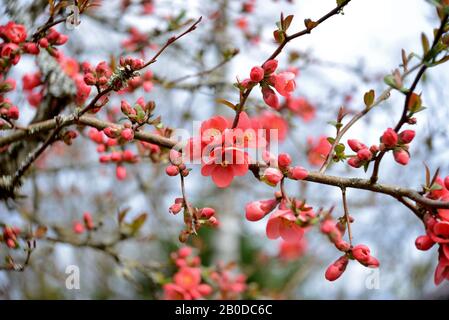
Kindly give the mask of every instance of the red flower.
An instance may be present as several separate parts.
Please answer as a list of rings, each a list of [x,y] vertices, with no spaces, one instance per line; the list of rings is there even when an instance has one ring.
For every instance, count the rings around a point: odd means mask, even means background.
[[[308,156],[308,160],[311,165],[319,166],[322,165],[330,151],[331,151],[331,145],[325,136],[322,136],[317,139],[319,140],[314,141],[314,139],[310,137],[308,139],[309,149]]]
[[[296,242],[289,242],[283,241],[280,243],[279,250],[279,258],[284,261],[289,261],[296,260],[302,256],[303,256],[307,249],[307,242],[305,237],[303,237],[300,241]]]
[[[303,97],[298,97],[300,98],[291,98],[287,100],[287,108],[289,109],[300,117],[306,122],[308,122],[314,119],[316,114],[316,109],[307,99]]]
[[[204,163],[201,170],[202,176],[212,176],[212,179],[217,186],[221,188],[229,187],[235,175],[236,176],[242,176],[246,174],[248,170],[248,163],[247,154],[242,150],[230,147],[226,148],[218,147],[211,152],[209,160]]]
[[[296,87],[296,84],[294,78],[295,78],[295,74],[291,72],[285,71],[287,72],[282,72],[278,74],[270,76],[270,80],[274,85],[274,86],[278,93],[285,97],[289,97]]]
[[[2,26],[0,26],[0,36],[2,36],[6,38],[10,41],[17,44],[21,43],[25,41],[27,37],[27,33],[26,29],[24,25],[13,23],[15,22],[9,21],[6,25]]]
[[[290,242],[295,242],[301,240],[304,234],[304,229],[297,224],[296,223],[297,219],[291,210],[285,210],[279,209],[272,214],[269,219],[266,228],[266,234],[269,239],[276,239],[280,237],[284,240]]]

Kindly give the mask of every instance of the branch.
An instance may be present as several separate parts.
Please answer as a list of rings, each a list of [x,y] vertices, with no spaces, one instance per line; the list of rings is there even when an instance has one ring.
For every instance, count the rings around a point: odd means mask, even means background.
[[[441,21],[440,26],[435,36],[434,40],[430,49],[428,53],[423,57],[422,61],[423,65],[418,72],[410,88],[407,92],[402,114],[397,124],[394,129],[397,134],[404,124],[407,123],[408,119],[407,113],[411,97],[415,90],[419,82],[429,66],[426,62],[429,58],[429,54],[435,49],[439,42],[445,30],[445,26],[448,21],[449,16],[446,14]],[[387,151],[381,151],[377,156],[375,160],[373,171],[371,176],[371,180],[374,184],[378,179],[378,173],[381,161],[386,152]]]
[[[339,13],[351,0],[346,0],[329,12],[316,21],[313,27],[307,27],[303,30],[293,34],[289,36],[286,36],[282,42],[277,48],[270,56],[262,65],[268,61],[273,59],[277,57],[282,51],[285,46],[292,40],[311,33],[312,30],[331,17]],[[243,92],[240,96],[240,100],[237,108],[236,109],[236,114],[231,128],[236,128],[238,123],[240,114],[243,110],[246,102],[253,88],[254,87],[250,87]]]

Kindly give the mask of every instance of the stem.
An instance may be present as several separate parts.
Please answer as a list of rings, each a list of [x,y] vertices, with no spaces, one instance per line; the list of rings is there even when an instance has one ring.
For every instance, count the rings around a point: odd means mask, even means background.
[[[344,187],[341,188],[342,194],[342,198],[344,211],[346,223],[347,225],[349,241],[351,247],[352,249],[352,236],[350,218],[349,213],[346,196],[346,188]]]
[[[180,174],[181,184],[181,188],[184,206],[184,209],[187,210],[190,219],[191,229],[193,234],[197,235],[197,232],[195,226],[195,221],[191,206],[190,205],[187,199],[187,197],[185,189],[185,179],[181,172]]]

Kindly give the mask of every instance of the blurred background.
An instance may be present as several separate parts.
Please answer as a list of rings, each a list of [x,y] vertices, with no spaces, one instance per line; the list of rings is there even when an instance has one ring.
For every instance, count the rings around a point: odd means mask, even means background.
[[[123,182],[116,179],[114,165],[99,164],[95,144],[88,137],[87,128],[72,146],[56,144],[42,156],[31,171],[21,192],[25,196],[17,201],[0,204],[0,222],[26,229],[36,224],[49,226],[48,237],[62,236],[78,244],[87,234],[75,235],[72,230],[73,221],[82,219],[83,211],[90,211],[99,229],[89,235],[94,243],[115,241],[117,234],[117,213],[127,211],[126,221],[131,221],[144,212],[149,216],[136,236],[116,243],[113,250],[127,263],[117,263],[113,256],[95,248],[39,239],[29,265],[23,272],[0,271],[0,299],[50,298],[67,299],[125,298],[156,299],[161,297],[160,283],[174,272],[169,253],[182,246],[177,237],[183,228],[182,217],[170,214],[167,209],[181,193],[178,180],[165,175],[166,160],[146,153],[138,164],[127,165],[127,177]],[[170,35],[179,33],[190,19],[204,16],[199,28],[171,46],[151,67],[153,88],[148,92],[140,89],[118,96],[112,96],[109,105],[96,116],[113,119],[122,98],[132,103],[140,96],[156,102],[155,113],[166,127],[191,129],[193,120],[202,121],[214,115],[233,116],[232,110],[216,102],[217,97],[237,102],[239,94],[232,84],[247,77],[251,68],[263,62],[276,48],[272,34],[281,12],[295,15],[290,30],[302,30],[306,18],[317,19],[335,7],[335,0],[253,1],[254,11],[250,12],[244,6],[248,1],[233,0],[100,1],[80,17],[82,23],[72,30],[60,24],[57,30],[69,36],[69,42],[61,48],[65,57],[96,64],[101,61],[119,57],[123,53],[150,58]],[[251,174],[235,179],[230,188],[218,189],[209,178],[201,176],[198,164],[186,179],[186,188],[190,201],[198,207],[214,207],[221,224],[217,229],[202,229],[198,237],[191,237],[188,242],[200,255],[205,266],[220,262],[236,262],[237,270],[247,276],[248,289],[243,298],[330,299],[427,299],[449,297],[449,286],[445,282],[438,288],[433,285],[433,272],[437,262],[436,248],[426,252],[415,250],[415,237],[424,233],[422,223],[407,209],[392,198],[352,189],[348,190],[348,204],[355,221],[352,227],[355,243],[367,244],[382,264],[377,272],[352,262],[340,280],[330,283],[323,277],[327,267],[339,254],[326,238],[315,230],[308,232],[302,248],[296,248],[291,258],[285,258],[280,251],[280,242],[267,239],[265,235],[265,221],[247,222],[244,216],[244,205],[251,201],[271,198],[275,189],[255,181]],[[311,170],[320,168],[310,162],[310,155],[320,138],[334,135],[335,128],[327,123],[335,119],[340,105],[355,111],[363,109],[363,93],[372,88],[379,94],[386,88],[382,78],[401,64],[401,51],[421,53],[421,31],[432,40],[432,30],[440,24],[434,7],[424,0],[352,0],[342,13],[326,21],[309,35],[292,41],[279,57],[280,70],[295,66],[299,71],[294,97],[303,97],[311,104],[307,113],[294,113],[284,109],[280,114],[288,123],[288,136],[278,148],[293,155],[293,161]],[[447,117],[449,92],[446,88],[449,80],[448,66],[430,69],[419,88],[426,110],[418,115],[417,137],[411,147],[411,161],[407,167],[398,166],[388,154],[381,165],[380,182],[416,188],[422,184],[425,176],[424,163],[434,170],[440,166],[443,175],[449,174]],[[391,98],[372,111],[348,132],[345,139],[356,138],[368,145],[376,143],[384,130],[394,125],[402,112],[403,96],[394,92]],[[48,1],[2,1],[0,5],[0,25],[12,20],[34,30],[48,19]],[[343,214],[340,191],[336,188],[317,184],[288,181],[286,187],[290,195],[304,199],[315,208],[335,206],[334,214],[337,218]],[[18,88],[9,97],[21,110],[20,124],[26,125],[37,112],[20,88],[23,75],[45,69],[46,59],[27,56],[11,71],[10,76],[18,80]],[[81,284],[79,291],[65,289],[66,269],[68,265],[79,265]],[[329,174],[352,177],[366,177],[370,175],[339,162],[328,169]],[[248,100],[248,114],[257,115],[267,110],[257,89]],[[0,243],[0,254],[24,259],[23,250],[12,251]],[[63,90],[68,90],[59,80],[52,85]],[[143,35],[143,48],[139,47],[138,35]],[[127,148],[141,152],[136,144]],[[376,286],[371,285],[371,278],[376,277]]]

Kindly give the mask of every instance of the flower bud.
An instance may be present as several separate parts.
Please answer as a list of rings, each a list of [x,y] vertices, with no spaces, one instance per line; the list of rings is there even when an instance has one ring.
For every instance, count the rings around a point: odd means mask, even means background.
[[[278,65],[278,61],[273,59],[272,60],[268,60],[265,64],[264,62],[263,68],[265,72],[265,74],[272,74],[277,69]]]
[[[325,278],[329,281],[334,281],[338,279],[344,272],[347,266],[349,259],[344,255],[345,256],[342,256],[327,268],[325,275]]]
[[[402,165],[407,165],[409,161],[410,158],[409,153],[402,149],[398,150],[400,151],[395,151],[394,154],[394,158],[396,162]]]
[[[367,161],[371,160],[372,156],[372,153],[366,148],[362,149],[357,152],[357,158],[362,161]]]
[[[250,77],[251,81],[258,83],[259,82],[264,79],[264,69],[258,66],[251,68]]]
[[[295,166],[289,170],[289,177],[295,180],[301,180],[305,179],[308,175],[308,171],[304,168],[299,166]]]
[[[285,153],[280,153],[278,157],[278,166],[284,168],[289,167],[292,161],[292,160],[289,154]]]
[[[367,148],[366,147],[366,145],[365,145],[358,140],[354,139],[350,139],[347,141],[349,146],[354,152],[358,152],[359,150]]]
[[[268,199],[270,200],[265,200],[255,201],[248,203],[245,208],[245,215],[247,220],[252,221],[257,221],[263,218],[268,214],[275,208],[277,204],[277,200],[275,199]]]
[[[121,136],[124,140],[129,141],[133,140],[134,136],[134,131],[132,129],[128,128],[127,128],[123,130],[122,129]]]
[[[116,169],[116,176],[118,180],[122,180],[126,179],[127,174],[126,169],[124,166],[117,166]]]
[[[415,135],[415,131],[413,130],[405,130],[399,134],[399,139],[402,143],[407,144],[411,142],[414,139]]]
[[[357,157],[353,157],[349,159],[348,160],[347,162],[351,167],[358,168],[362,166],[362,162]]]
[[[398,142],[398,136],[396,132],[391,128],[388,128],[383,134],[381,138],[381,142],[388,148],[392,148],[396,146]]]
[[[208,219],[212,217],[215,213],[215,210],[212,208],[206,207],[204,208],[203,208],[199,211],[200,217]]]
[[[279,169],[273,168],[270,167],[265,170],[262,178],[266,183],[272,186],[276,186],[281,180],[283,178],[283,174],[282,173]]]
[[[423,235],[418,237],[417,238],[415,241],[415,245],[418,250],[428,251],[435,243],[428,235]]]
[[[280,108],[280,105],[279,100],[276,94],[272,89],[268,87],[264,87],[263,89],[262,87],[262,93],[264,101],[266,104],[276,110]]]
[[[179,174],[179,167],[174,165],[169,165],[166,169],[166,174],[169,176],[175,176]]]

